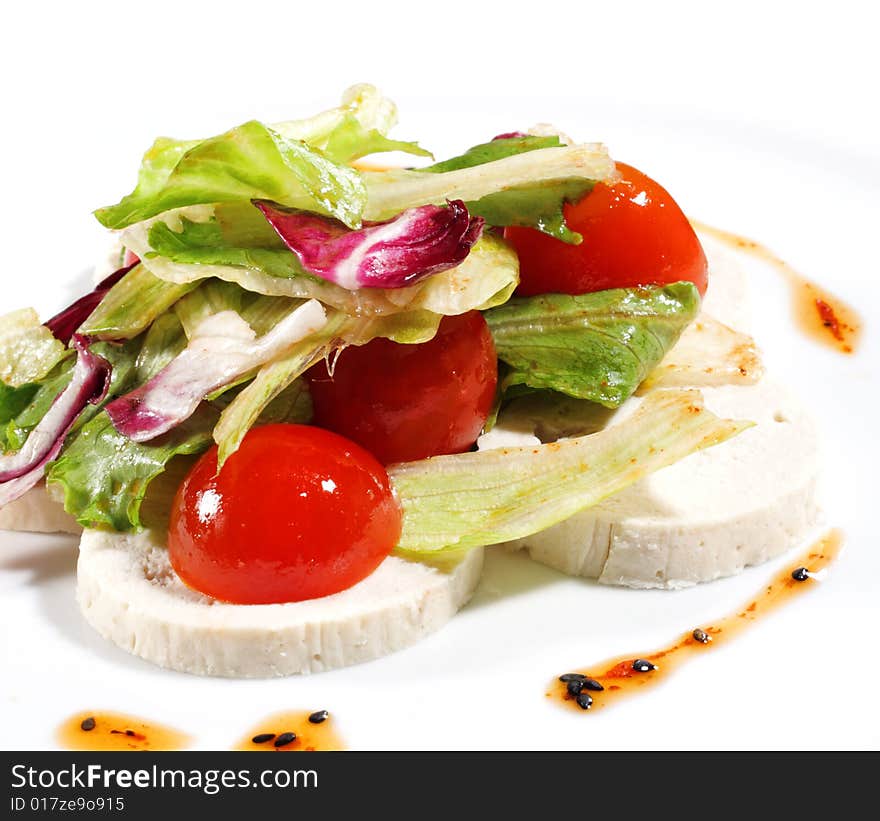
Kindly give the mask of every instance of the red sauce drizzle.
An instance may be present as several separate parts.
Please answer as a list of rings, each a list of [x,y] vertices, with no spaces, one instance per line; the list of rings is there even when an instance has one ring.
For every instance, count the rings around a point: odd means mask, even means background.
[[[192,738],[178,730],[139,718],[116,712],[83,711],[74,715],[61,724],[57,732],[58,744],[66,749],[82,751],[157,751],[178,750],[190,746]]]
[[[737,250],[745,253],[771,266],[786,279],[789,287],[794,318],[799,330],[817,342],[845,354],[851,354],[856,350],[862,329],[862,323],[856,311],[842,300],[805,277],[764,245],[754,240],[692,220],[695,229],[712,236]]]
[[[822,570],[832,563],[839,553],[842,545],[842,534],[837,530],[832,530],[815,543],[799,558],[773,578],[754,599],[742,608],[729,615],[700,628],[708,641],[699,641],[695,635],[696,631],[684,633],[668,647],[645,654],[620,656],[575,672],[596,680],[604,687],[603,691],[585,691],[593,700],[592,706],[586,710],[578,706],[574,696],[568,692],[566,683],[554,680],[546,694],[578,712],[592,712],[608,706],[623,697],[648,690],[667,678],[673,671],[690,659],[719,646],[739,635],[759,618],[821,583],[810,577],[798,582],[791,574],[795,568],[806,567],[812,574]],[[656,666],[654,670],[639,672],[633,667],[635,660],[644,660]]]
[[[80,751],[165,751],[182,749],[190,746],[193,740],[191,736],[172,728],[121,713],[102,711],[83,711],[72,716],[61,724],[56,735],[60,747]],[[314,714],[307,711],[294,711],[274,714],[263,721],[237,743],[233,749],[277,752],[331,750],[344,750],[345,746],[338,732],[332,714],[328,714],[324,720],[316,723],[308,719]],[[294,733],[296,737],[287,743],[276,747],[274,743],[283,733]],[[261,735],[270,735],[270,739],[256,744],[253,739]]]

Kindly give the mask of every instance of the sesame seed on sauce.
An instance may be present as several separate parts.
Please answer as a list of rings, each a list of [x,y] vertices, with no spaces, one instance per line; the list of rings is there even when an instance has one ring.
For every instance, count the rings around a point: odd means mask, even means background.
[[[94,717],[88,717],[81,721],[80,728],[84,731],[89,731],[93,730],[96,726],[96,721]]]
[[[632,669],[637,672],[642,673],[650,672],[659,668],[651,662],[643,659],[635,659],[632,664]]]
[[[805,567],[798,567],[791,573],[791,577],[795,580],[800,582],[805,581],[810,577],[810,571]]]
[[[332,711],[308,709],[279,712],[263,718],[245,735],[240,738],[233,749],[240,750],[270,752],[288,751],[343,750],[346,746],[337,731],[335,716]]]
[[[296,733],[292,732],[285,732],[279,735],[278,735],[274,742],[274,746],[278,748],[289,745],[297,739]]]
[[[254,736],[251,739],[254,744],[263,744],[276,738],[274,733],[262,733]]]
[[[702,644],[706,644],[712,640],[712,637],[705,631],[700,628],[696,628],[692,633],[692,636],[694,640]]]
[[[577,706],[584,710],[587,710],[591,708],[593,704],[593,698],[587,692],[582,692],[577,695],[576,700]]]
[[[566,687],[567,692],[572,696],[577,696],[581,693],[584,688],[584,680],[572,680],[567,682]]]

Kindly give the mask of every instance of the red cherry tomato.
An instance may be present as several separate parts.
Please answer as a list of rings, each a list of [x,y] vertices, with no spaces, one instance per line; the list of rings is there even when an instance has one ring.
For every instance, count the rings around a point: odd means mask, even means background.
[[[361,444],[385,464],[402,461],[412,461],[435,455],[462,452],[471,448],[479,434],[493,405],[497,381],[497,359],[491,334],[485,321],[477,310],[463,315],[444,317],[434,338],[426,343],[414,345],[400,344],[384,339],[376,339],[363,346],[346,348],[337,359],[331,378],[323,361],[307,372],[314,409],[314,424],[333,430]]]
[[[279,424],[252,429],[218,475],[216,446],[201,457],[178,489],[172,508],[168,545],[171,564],[184,583],[214,598],[240,604],[292,602],[325,596],[348,588],[370,574],[395,547],[401,531],[402,515],[385,469],[363,448],[333,433],[310,426]]]
[[[503,234],[519,254],[521,280],[516,293],[524,297],[544,293],[579,294],[607,289],[651,284],[662,285],[679,281],[692,281],[703,296],[707,286],[707,261],[697,236],[680,208],[664,188],[634,168],[617,162],[622,179],[613,185],[597,184],[589,194],[575,204],[565,204],[563,211],[568,225],[584,237],[581,245],[569,245],[530,228],[508,227]]]

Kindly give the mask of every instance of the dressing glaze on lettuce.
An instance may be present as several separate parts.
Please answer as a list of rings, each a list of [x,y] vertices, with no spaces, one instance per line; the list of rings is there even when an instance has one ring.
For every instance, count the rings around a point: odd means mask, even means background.
[[[692,283],[683,282],[661,287],[615,289],[574,296],[554,294],[514,299],[484,314],[493,336],[499,359],[508,366],[503,382],[506,387],[523,385],[536,390],[547,389],[612,407],[621,405],[663,358],[698,312],[700,304],[699,294]]]

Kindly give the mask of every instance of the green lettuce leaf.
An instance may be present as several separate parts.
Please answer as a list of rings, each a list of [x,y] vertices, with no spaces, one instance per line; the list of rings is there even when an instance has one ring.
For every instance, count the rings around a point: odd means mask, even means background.
[[[94,214],[105,227],[120,229],[172,209],[201,204],[268,199],[290,207],[313,211],[337,218],[350,227],[359,227],[366,198],[365,186],[358,172],[335,162],[302,141],[286,137],[263,123],[250,121],[215,137],[193,143],[161,139],[146,153],[136,189],[116,205],[98,209]]]
[[[158,256],[187,265],[228,265],[249,268],[260,271],[269,276],[282,278],[301,277],[316,278],[306,275],[295,254],[285,247],[276,234],[274,239],[270,238],[264,248],[251,245],[236,246],[230,244],[217,220],[201,223],[183,218],[180,232],[171,229],[165,222],[157,221],[149,228],[148,243],[153,250],[145,254],[147,265]]]
[[[205,404],[195,414],[172,431],[149,443],[135,443],[117,432],[105,411],[98,414],[66,445],[59,459],[50,465],[47,475],[47,484],[59,486],[63,495],[65,508],[83,527],[106,528],[122,532],[143,527],[140,508],[150,482],[163,472],[168,462],[176,455],[200,453],[211,445],[211,430],[217,418],[216,410]]]
[[[289,411],[296,416],[290,421],[308,422],[311,418],[311,402],[305,382],[298,377],[324,356],[334,332],[323,329],[321,333],[299,343],[285,356],[262,367],[252,381],[240,391],[223,411],[213,431],[213,439],[218,445],[218,470],[238,448],[247,432],[267,413],[272,414],[271,407],[278,402],[290,405]],[[281,398],[288,393],[287,401]]]
[[[374,316],[362,318],[348,317],[338,330],[338,337],[341,342],[348,345],[363,345],[376,338],[383,337],[401,344],[417,344],[429,341],[436,333],[443,315],[427,310],[419,309],[401,311],[400,313],[381,316]]]
[[[211,279],[202,282],[192,291],[180,299],[174,306],[174,312],[181,324],[187,338],[191,338],[198,327],[207,318],[223,311],[230,310],[241,315],[246,305],[257,296],[232,283]],[[288,302],[281,300],[284,305]]]
[[[576,296],[556,294],[514,299],[485,313],[499,358],[509,369],[504,379],[505,386],[524,385],[537,390],[548,389],[615,408],[626,400],[675,343],[683,330],[695,318],[700,306],[699,293],[690,282],[681,282],[666,286],[608,290]]]
[[[495,193],[467,203],[468,210],[475,216],[483,217],[489,225],[520,225],[536,229],[565,242],[577,245],[583,238],[567,226],[561,208],[567,202],[576,202],[593,189],[594,180],[572,179],[538,185],[524,185]],[[542,148],[554,148],[562,145],[558,137],[526,137],[513,137],[473,146],[460,156],[418,170],[438,173],[468,168]]]
[[[624,421],[592,435],[539,446],[503,449],[439,457],[389,467],[389,474],[403,509],[403,530],[397,554],[417,558],[426,558],[522,538],[543,530],[599,502],[649,474],[696,451],[720,443],[749,427],[751,423],[719,419],[704,407],[697,391],[658,391],[647,396],[636,413]]]
[[[371,85],[361,84],[350,88],[344,92],[341,105],[308,118],[274,124],[270,127],[287,139],[303,142],[320,150],[333,161],[344,163],[374,153],[397,150],[422,156],[432,156],[414,143],[389,140],[386,135],[397,122],[396,106]],[[143,194],[156,195],[166,183],[171,173],[184,154],[204,140],[185,141],[159,138],[144,157],[137,188]]]
[[[579,233],[571,231],[566,224],[562,209],[565,202],[576,202],[592,189],[594,181],[579,178],[535,185],[527,184],[484,196],[477,200],[466,203],[471,214],[484,218],[488,224],[496,226],[521,226],[532,227],[569,244],[578,244],[583,240]],[[462,155],[419,170],[435,173],[439,173],[469,168],[538,149],[562,146],[558,136],[530,136],[499,139],[470,148]]]
[[[593,181],[571,180],[539,186],[524,186],[489,195],[475,202],[467,203],[469,210],[473,215],[483,217],[488,224],[499,226],[520,226],[533,228],[568,244],[580,244],[582,236],[569,228],[564,218],[563,207],[565,203],[577,202],[593,189]]]
[[[21,445],[21,441],[15,440],[16,447],[14,449],[10,440],[10,433],[14,436],[16,429],[14,423],[10,432],[6,427],[31,404],[34,396],[39,389],[39,384],[30,383],[16,387],[11,387],[0,381],[0,451],[17,450]]]
[[[505,401],[501,421],[506,428],[518,431],[533,433],[543,442],[553,442],[559,439],[592,434],[608,426],[617,410],[583,399],[579,399],[549,390],[535,391],[525,386],[516,386],[505,393]]]
[[[414,142],[391,140],[375,128],[367,128],[353,115],[346,115],[335,129],[329,134],[323,153],[338,163],[348,163],[372,154],[397,151],[417,156],[432,157],[431,153]]]
[[[532,227],[569,243],[580,243],[581,237],[566,227],[562,211],[564,203],[578,200],[586,194],[597,181],[612,177],[615,172],[614,164],[602,145],[561,146],[557,137],[526,137],[500,140],[474,147],[460,157],[417,171],[396,170],[383,172],[365,172],[369,198],[364,216],[368,219],[383,219],[409,207],[456,198],[464,200],[470,212],[496,226],[519,225]]]
[[[68,358],[57,365],[45,378],[35,385],[31,385],[32,391],[28,403],[19,409],[18,413],[6,419],[3,434],[3,445],[5,451],[16,451],[20,449],[30,432],[43,418],[59,393],[70,383],[75,360]]]
[[[287,138],[300,140],[327,153],[329,145],[335,135],[350,128],[348,124],[351,118],[355,119],[366,133],[373,131],[385,136],[397,122],[397,109],[393,101],[385,97],[371,84],[358,84],[349,88],[343,93],[340,106],[328,110],[308,118],[274,124],[273,128]]]
[[[195,283],[171,283],[154,276],[144,264],[136,266],[114,285],[81,327],[80,333],[102,339],[130,339],[139,335],[183,296],[196,287]]]
[[[420,169],[421,172],[443,173],[472,167],[530,151],[543,148],[558,147],[562,145],[558,136],[539,136],[527,135],[523,137],[513,137],[494,140],[471,147],[461,155]]]
[[[232,311],[238,314],[255,332],[259,336],[266,334],[304,302],[298,299],[266,296],[248,291],[233,283],[213,279],[205,281],[175,304],[174,311],[182,325],[186,337],[191,338],[200,324],[209,317],[224,311]]]
[[[161,314],[152,324],[145,335],[144,340],[136,361],[136,384],[143,384],[148,381],[172,361],[186,346],[187,339],[182,323],[174,311]]]
[[[143,259],[143,265],[164,281],[180,285],[189,284],[212,277],[239,285],[246,290],[265,295],[318,300],[351,316],[383,316],[405,311],[428,311],[443,315],[452,315],[500,304],[508,298],[518,283],[518,259],[514,251],[497,237],[485,233],[460,265],[432,276],[415,285],[397,289],[366,288],[350,291],[330,282],[302,274],[294,253],[273,246],[279,241],[277,237],[266,239],[258,228],[249,224],[250,214],[245,210],[236,239],[241,245],[230,245],[237,219],[223,206],[213,209],[178,213],[137,225],[123,232],[123,242]]]
[[[5,425],[0,436],[4,450],[19,450],[30,433],[43,418],[56,398],[70,382],[75,361],[71,356],[61,362],[39,383],[28,386],[31,395],[27,404],[22,406],[16,415],[5,420]],[[100,405],[85,405],[71,431],[76,431],[98,412],[103,405],[129,388],[136,373],[136,358],[140,344],[138,340],[122,344],[96,343],[91,346],[92,351],[106,359],[112,366],[111,380],[106,396]]]
[[[64,345],[40,321],[36,311],[26,308],[0,316],[0,380],[7,385],[15,387],[37,382],[44,378],[59,362],[70,354]]]
[[[16,387],[12,387],[0,381],[0,425],[4,425],[24,410],[31,402],[35,393],[39,389],[39,385],[35,383],[29,383]]]

